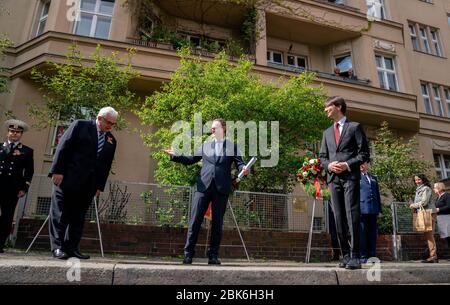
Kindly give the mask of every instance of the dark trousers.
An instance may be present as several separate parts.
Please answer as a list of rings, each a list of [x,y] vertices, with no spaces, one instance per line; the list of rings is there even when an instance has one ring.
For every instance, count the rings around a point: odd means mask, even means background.
[[[228,199],[228,195],[218,193],[214,180],[205,192],[200,192],[196,191],[194,195],[190,221],[187,235],[187,239],[184,251],[185,256],[193,257],[195,254],[195,248],[202,223],[210,201],[212,201],[212,211],[211,232],[210,243],[208,251],[208,257],[216,257],[218,256],[222,233],[223,218],[224,216]]]
[[[335,217],[332,209],[331,202],[332,201],[328,201],[328,212],[329,228],[329,232],[331,239],[332,246],[333,252],[333,260],[338,260],[339,258],[340,253],[340,249],[338,237],[336,228]]]
[[[86,213],[92,200],[93,194],[92,196],[80,194],[65,194],[63,190],[58,186],[54,186],[52,195],[50,211],[49,232],[50,234],[51,250],[60,249],[67,252],[79,251],[79,244],[81,240],[85,219]]]
[[[340,178],[336,175],[329,184],[329,187],[331,195],[332,207],[335,218],[337,234],[341,250],[343,255],[349,255],[353,258],[359,258],[360,253],[360,180],[348,180]]]
[[[360,245],[361,249],[360,250],[361,258],[367,259],[372,257],[376,257],[376,252],[377,230],[377,220],[378,214],[361,214],[360,219]]]
[[[0,249],[3,249],[6,241],[11,232],[12,223],[13,221],[15,209],[18,201],[18,197],[17,196],[18,192],[13,191],[13,192],[6,190],[2,188],[0,192],[0,209],[1,213],[0,218]]]

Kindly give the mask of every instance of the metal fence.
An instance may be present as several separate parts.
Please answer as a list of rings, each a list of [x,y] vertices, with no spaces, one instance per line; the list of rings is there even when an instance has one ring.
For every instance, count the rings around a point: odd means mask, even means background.
[[[98,204],[100,223],[118,223],[125,224],[187,227],[189,219],[191,205],[194,189],[190,187],[118,181],[109,181],[105,189],[98,199]],[[229,198],[229,204],[224,219],[224,228],[235,228],[235,224],[230,207],[232,208],[240,229],[256,229],[307,232],[311,225],[312,200],[306,197],[283,194],[261,193],[256,192],[236,191]],[[18,213],[19,217],[45,219],[49,212],[51,200],[52,186],[51,179],[44,175],[35,175],[25,200],[20,201]],[[321,201],[316,206],[313,222],[314,231],[323,232],[326,228],[327,211]],[[88,222],[95,220],[94,206],[92,203],[86,216]]]
[[[412,211],[409,207],[409,203],[403,202],[393,202],[391,205],[392,216],[393,222],[393,229],[394,233],[399,234],[407,234],[418,233],[413,230],[413,216]]]

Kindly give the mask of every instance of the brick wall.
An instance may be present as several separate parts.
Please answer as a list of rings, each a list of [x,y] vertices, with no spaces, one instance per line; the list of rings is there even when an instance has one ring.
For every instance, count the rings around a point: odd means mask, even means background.
[[[147,226],[139,225],[101,224],[104,252],[131,255],[139,255],[163,257],[177,257],[182,256],[186,235],[186,229]],[[250,257],[257,259],[275,259],[301,261],[305,260],[308,238],[308,233],[250,230],[248,231],[241,231]],[[223,235],[220,256],[224,258],[246,258],[237,230],[224,230]],[[322,233],[313,233],[311,261],[330,261],[332,256],[331,240],[328,234]],[[44,221],[41,220],[29,219],[22,219],[19,226],[16,247],[26,249]],[[402,237],[402,259],[419,259],[421,253],[426,246],[426,242],[422,235],[406,235]],[[81,245],[82,252],[100,252],[99,241],[88,238],[97,238],[97,227],[95,223],[86,223],[84,235]],[[393,260],[392,246],[392,239],[390,235],[380,235],[377,242],[377,255],[382,261]],[[32,249],[50,250],[47,226],[42,232]],[[205,257],[206,229],[201,229],[196,250],[196,257]],[[439,249],[447,249],[443,242],[438,245]]]

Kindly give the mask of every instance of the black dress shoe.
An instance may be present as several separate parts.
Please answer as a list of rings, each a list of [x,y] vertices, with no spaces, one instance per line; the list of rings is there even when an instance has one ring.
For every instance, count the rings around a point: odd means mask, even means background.
[[[4,253],[4,249],[2,248],[0,248],[0,253]]]
[[[221,261],[216,257],[211,257],[210,259],[209,257],[208,264],[213,265],[220,265],[221,263]]]
[[[67,259],[69,257],[67,253],[66,253],[60,249],[57,249],[53,250],[52,254],[54,258],[61,259]]]
[[[360,260],[359,258],[351,258],[346,265],[345,268],[346,269],[350,270],[361,269],[361,265]]]
[[[347,263],[350,261],[350,256],[348,255],[344,255],[343,259],[342,260],[339,264],[338,267],[341,268],[346,268]]]
[[[183,264],[192,264],[193,258],[189,256],[185,256],[183,260]]]
[[[74,251],[70,253],[69,254],[70,257],[75,257],[79,259],[90,259],[90,256],[88,255],[84,255],[82,254],[78,251]]]

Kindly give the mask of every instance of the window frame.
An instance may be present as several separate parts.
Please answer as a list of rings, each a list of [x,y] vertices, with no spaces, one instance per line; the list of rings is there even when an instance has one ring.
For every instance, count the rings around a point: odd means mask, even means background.
[[[428,34],[427,27],[423,25],[420,25],[419,28],[419,33],[422,44],[424,48],[425,49],[421,51],[428,54],[432,54],[431,50],[431,46],[430,46]],[[422,31],[423,29],[424,33]]]
[[[35,33],[35,37],[42,35],[44,32],[50,9],[51,1],[49,0],[41,0],[41,4],[39,16]],[[47,15],[43,15],[45,10],[45,8],[48,5]],[[42,28],[42,32],[40,34],[41,25],[43,24]]]
[[[375,62],[378,55],[382,59],[381,61],[383,66],[379,68],[377,64],[376,63],[377,73],[379,72],[383,73],[383,80],[386,86],[388,86],[387,88],[382,86],[380,79],[379,80],[380,84],[380,88],[382,88],[390,91],[399,92],[400,90],[397,73],[397,70],[395,56],[391,55],[385,55],[380,53],[376,53],[375,56]],[[389,86],[389,81],[388,74],[393,74],[395,78],[395,90],[390,89]],[[392,60],[392,64],[393,70],[386,68],[386,64],[385,59],[388,58]]]
[[[417,30],[415,24],[411,23],[408,24],[408,25],[411,41],[413,48],[413,50],[417,51],[421,51],[421,49],[419,39],[417,34]],[[412,33],[411,29],[412,29],[414,33]]]
[[[81,2],[84,0],[80,0],[77,12],[77,17],[73,27],[73,34],[81,36],[91,37],[101,39],[109,39],[111,34],[112,24],[113,17],[116,9],[117,0],[113,0],[114,5],[113,6],[113,10],[111,15],[99,12],[102,0],[96,0],[95,4],[94,11],[87,11],[81,9]],[[77,28],[82,16],[92,16],[92,20],[90,24],[90,31],[89,35],[85,35],[77,34]],[[106,38],[102,37],[98,37],[95,35],[97,28],[99,16],[101,18],[109,19],[110,23],[109,22],[109,27],[108,34]]]
[[[434,47],[434,50],[433,50],[436,56],[442,57],[443,56],[442,49],[440,41],[440,37],[438,29],[434,28],[429,28],[430,31],[431,41]],[[434,32],[436,35],[436,39],[434,39],[433,34]]]
[[[284,56],[283,52],[279,51],[273,50],[268,49],[267,52],[269,55],[267,61],[269,63],[275,64],[279,64],[283,65],[284,63]],[[281,55],[281,63],[277,62],[276,62],[273,60],[275,52],[276,53]]]
[[[429,90],[429,83],[425,82],[421,82],[421,92],[422,98],[424,102],[425,112],[427,114],[434,115],[433,106],[432,108],[431,98]],[[427,105],[429,106],[430,112],[427,111]],[[425,94],[422,89],[425,88],[426,90],[426,94]],[[428,104],[427,102],[428,100]]]
[[[445,113],[443,108],[442,101],[441,97],[440,86],[436,84],[434,84],[432,85],[433,99],[434,101],[437,109],[436,110],[438,116],[444,116]]]
[[[439,162],[439,167],[436,167],[436,163],[435,166],[436,173],[440,172],[441,174],[441,180],[444,179],[450,178],[450,168],[446,168],[445,165],[445,160],[444,156],[446,156],[450,159],[450,155],[448,154],[439,153],[433,152],[433,160],[437,155]]]
[[[308,59],[306,56],[298,55],[290,53],[286,55],[286,64],[291,67],[294,67],[303,69],[307,70],[308,68]],[[303,59],[305,62],[305,66],[303,67],[298,65],[298,59]],[[290,56],[294,57],[294,65],[289,64],[289,58]]]
[[[450,88],[448,87],[444,87],[444,97],[446,101],[447,109],[447,117],[450,117]]]

